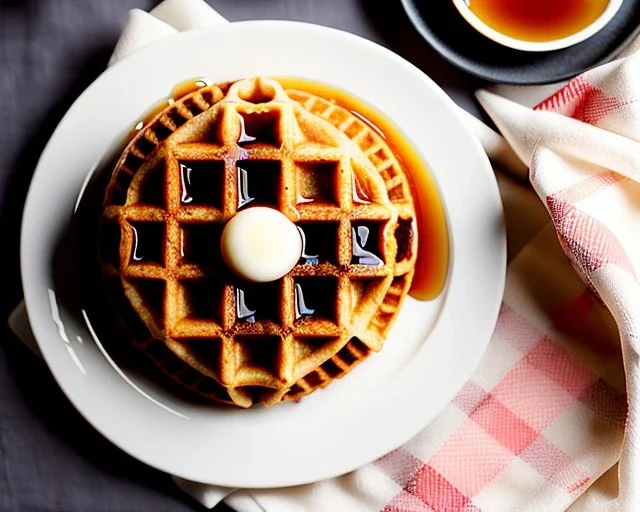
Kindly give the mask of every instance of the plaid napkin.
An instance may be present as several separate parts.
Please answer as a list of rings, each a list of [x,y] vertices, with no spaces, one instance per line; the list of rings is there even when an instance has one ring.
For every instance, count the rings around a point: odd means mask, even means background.
[[[640,254],[634,206],[640,199],[637,177],[640,173],[640,114],[635,77],[640,76],[640,54],[632,54],[580,76],[533,110],[483,90],[478,97],[523,162],[530,166],[534,190],[507,178],[500,181],[506,211],[511,255],[504,300],[497,327],[485,357],[470,380],[436,420],[404,446],[377,461],[340,478],[294,488],[265,490],[238,490],[224,500],[240,512],[383,512],[636,511],[640,510],[638,397],[640,392],[635,312],[640,310],[640,292],[635,272]],[[149,14],[135,9],[112,58],[112,63],[153,41],[177,31],[224,21],[201,0],[166,0]],[[494,160],[509,166],[514,160],[509,146],[476,120],[471,125]],[[210,508],[230,490],[178,480],[178,485]],[[14,328],[20,328],[19,313],[13,317]],[[631,400],[628,416],[625,383]]]
[[[640,507],[640,346],[637,333],[640,320],[640,285],[637,274],[640,263],[640,226],[638,222],[640,189],[640,40],[636,40],[620,58],[591,70],[579,76],[531,110],[485,91],[478,92],[478,99],[496,123],[519,156],[530,165],[530,178],[534,188],[548,210],[560,244],[576,272],[600,302],[609,309],[618,327],[628,400],[628,409],[618,471],[619,499],[608,504],[612,510],[639,511]]]

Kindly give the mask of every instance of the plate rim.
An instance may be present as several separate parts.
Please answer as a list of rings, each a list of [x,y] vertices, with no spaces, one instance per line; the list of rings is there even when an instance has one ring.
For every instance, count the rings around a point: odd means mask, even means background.
[[[500,269],[496,290],[498,297],[492,309],[489,324],[485,327],[488,331],[474,360],[473,368],[476,367],[489,342],[496,321],[504,290],[506,262],[506,239],[502,206],[497,186],[490,164],[480,144],[465,124],[453,101],[424,73],[405,59],[376,43],[357,35],[348,32],[311,23],[279,20],[249,20],[228,24],[235,26],[242,25],[246,27],[268,25],[275,29],[279,26],[290,26],[323,32],[329,37],[342,38],[341,44],[349,45],[353,43],[368,46],[370,51],[385,55],[397,64],[411,68],[413,73],[418,72],[433,94],[439,97],[439,101],[447,104],[461,131],[466,133],[468,143],[475,148],[476,153],[489,177],[493,180],[491,187],[500,215],[501,229],[497,244],[499,252],[498,257]],[[105,437],[132,456],[151,466],[192,480],[234,487],[247,487],[236,482],[195,478],[192,474],[174,471],[131,452],[110,436],[86,414],[82,407],[71,396],[61,376],[54,371],[55,363],[47,357],[44,325],[39,323],[33,297],[36,292],[37,283],[33,283],[29,274],[29,269],[26,245],[23,241],[28,238],[29,223],[32,215],[36,185],[45,173],[45,163],[61,127],[71,116],[75,115],[82,98],[89,93],[97,82],[114,69],[125,65],[126,59],[106,70],[84,90],[65,114],[52,135],[41,155],[33,175],[25,203],[21,229],[20,256],[23,288],[27,312],[36,339],[43,352],[44,358],[60,388],[84,418]],[[318,478],[297,481],[291,478],[277,481],[270,480],[263,485],[252,482],[250,486],[263,488],[267,487],[296,485],[343,474],[374,460],[402,444],[427,425],[423,424],[399,443],[395,443],[381,451],[372,451],[371,456],[336,473],[331,472]],[[178,34],[151,44],[137,53],[143,55],[180,38],[196,37],[200,34],[216,31],[233,29],[216,27],[212,29],[204,28]]]

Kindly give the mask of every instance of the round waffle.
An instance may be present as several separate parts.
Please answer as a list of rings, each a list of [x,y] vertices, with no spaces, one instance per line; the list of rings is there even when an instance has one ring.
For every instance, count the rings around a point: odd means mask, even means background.
[[[111,297],[135,344],[148,354],[157,365],[178,382],[214,400],[243,407],[298,399],[344,375],[373,351],[379,351],[411,284],[417,249],[415,212],[407,178],[390,148],[374,130],[355,115],[325,99],[299,91],[284,91],[277,81],[258,77],[228,84],[204,87],[175,101],[140,130],[121,155],[107,187],[100,227],[100,262]],[[250,283],[232,274],[221,260],[220,239],[225,224],[239,211],[258,205],[277,208],[297,225],[305,244],[300,262],[284,278],[268,283]]]

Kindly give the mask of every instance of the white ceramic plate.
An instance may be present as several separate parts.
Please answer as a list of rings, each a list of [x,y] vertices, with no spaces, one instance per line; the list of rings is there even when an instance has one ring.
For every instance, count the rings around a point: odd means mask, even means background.
[[[126,452],[152,466],[190,480],[234,487],[279,487],[315,481],[348,472],[400,446],[431,421],[469,378],[487,346],[499,311],[505,276],[505,244],[501,203],[492,170],[480,146],[462,123],[457,106],[422,72],[393,53],[362,38],[333,29],[293,22],[251,21],[218,26],[211,30],[183,33],[150,46],[109,69],[81,95],[56,129],[38,164],[27,199],[22,230],[21,260],[23,284],[29,318],[43,355],[63,391],[82,414],[101,433]],[[295,404],[282,404],[269,409],[231,410],[204,406],[185,401],[132,370],[118,366],[83,319],[82,305],[66,298],[75,278],[65,236],[84,181],[105,152],[148,106],[185,78],[204,75],[220,81],[257,74],[301,76],[329,83],[354,93],[393,119],[422,154],[435,176],[445,201],[450,233],[451,260],[447,287],[438,299],[427,303],[407,299],[382,351],[372,356],[343,379]]]

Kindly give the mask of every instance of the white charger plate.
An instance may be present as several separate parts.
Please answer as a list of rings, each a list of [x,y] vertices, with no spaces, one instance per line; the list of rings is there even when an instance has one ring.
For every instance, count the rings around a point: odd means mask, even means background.
[[[58,126],[41,157],[28,194],[22,226],[21,269],[28,316],[41,351],[59,385],[81,414],[101,433],[126,452],[149,465],[190,480],[232,487],[278,487],[307,483],[343,474],[379,457],[407,441],[433,419],[454,396],[470,376],[486,348],[496,322],[504,286],[506,257],[502,207],[493,172],[481,147],[463,122],[457,106],[422,72],[392,52],[369,41],[341,31],[303,23],[278,21],[249,21],[182,33],[149,46],[107,70],[79,97]],[[88,174],[148,107],[188,77],[207,76],[217,82],[255,75],[307,77],[345,89],[374,106],[397,124],[421,154],[433,172],[445,204],[450,240],[450,266],[446,288],[435,301],[422,302],[407,298],[383,348],[342,379],[296,403],[239,411],[188,402],[132,369],[119,366],[86,321],[82,303],[67,299],[69,288],[76,287],[66,234]]]

